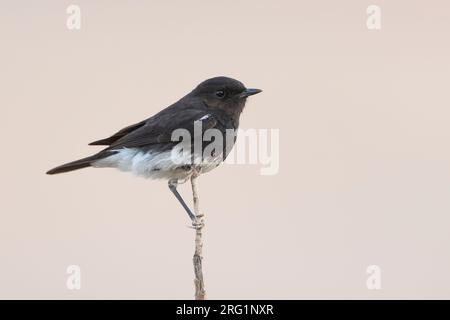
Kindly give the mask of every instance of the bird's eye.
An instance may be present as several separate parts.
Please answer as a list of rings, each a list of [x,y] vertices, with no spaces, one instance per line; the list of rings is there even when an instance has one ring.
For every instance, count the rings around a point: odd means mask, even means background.
[[[225,96],[225,92],[222,90],[218,90],[220,91],[216,91],[216,93],[215,93],[218,98],[223,98]]]

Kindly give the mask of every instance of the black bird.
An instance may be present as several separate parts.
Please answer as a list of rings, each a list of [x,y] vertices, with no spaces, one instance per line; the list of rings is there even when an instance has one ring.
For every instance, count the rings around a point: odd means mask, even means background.
[[[179,182],[184,182],[195,172],[199,174],[209,171],[224,161],[235,142],[235,135],[232,140],[226,138],[226,133],[231,130],[235,132],[239,125],[239,118],[248,97],[262,91],[258,89],[248,89],[239,81],[226,77],[215,77],[200,83],[195,89],[175,103],[164,109],[150,118],[124,128],[110,137],[90,143],[90,145],[103,145],[107,147],[94,155],[62,165],[50,170],[46,174],[57,174],[88,167],[105,167],[116,168],[123,171],[130,171],[139,176],[156,179],[167,179],[170,189],[185,209],[195,224],[195,217],[176,189]],[[215,150],[205,157],[204,151],[207,144],[201,138],[201,148],[194,149],[195,139],[199,138],[199,133],[194,130],[197,123],[201,124],[200,139],[208,129],[213,129],[222,134],[225,143],[221,149]],[[172,134],[178,129],[184,129],[190,134],[189,147],[185,148],[190,152],[184,153],[176,149],[180,142],[173,139]]]

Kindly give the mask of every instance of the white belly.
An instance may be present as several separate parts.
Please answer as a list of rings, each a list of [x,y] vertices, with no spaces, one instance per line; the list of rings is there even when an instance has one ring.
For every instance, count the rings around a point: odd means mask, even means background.
[[[157,179],[184,179],[190,176],[194,170],[188,167],[192,167],[192,161],[191,154],[185,152],[182,154],[170,151],[160,152],[144,152],[134,148],[122,148],[116,153],[106,158],[95,161],[92,165],[94,167],[105,167],[116,168],[122,171],[131,172],[136,175],[146,178]],[[221,155],[220,157],[209,158],[201,160],[195,158],[194,165],[201,173],[207,172],[218,166],[222,161]]]

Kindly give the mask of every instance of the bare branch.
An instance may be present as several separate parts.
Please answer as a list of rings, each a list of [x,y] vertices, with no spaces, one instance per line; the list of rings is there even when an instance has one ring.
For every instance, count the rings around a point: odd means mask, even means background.
[[[203,275],[202,268],[202,258],[203,260],[202,251],[203,244],[202,237],[202,230],[204,226],[204,215],[200,214],[199,205],[199,200],[197,184],[197,179],[199,175],[197,172],[194,172],[191,177],[191,183],[193,195],[194,212],[196,217],[196,222],[194,226],[196,232],[195,235],[195,250],[193,258],[194,271],[195,277],[194,281],[195,287],[195,300],[204,300],[206,297],[206,293],[204,285]]]

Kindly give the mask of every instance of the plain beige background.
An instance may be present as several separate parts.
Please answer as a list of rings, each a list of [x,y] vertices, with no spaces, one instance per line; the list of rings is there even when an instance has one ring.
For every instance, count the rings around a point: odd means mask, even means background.
[[[449,137],[450,7],[448,1],[279,1],[267,0],[227,1],[36,1],[0,0],[0,92],[2,153],[0,171],[0,298],[193,298],[193,231],[187,228],[188,218],[162,181],[149,181],[109,169],[90,169],[57,176],[45,176],[46,169],[97,151],[86,143],[106,136],[127,125],[150,116],[190,91],[199,82],[211,76],[228,75],[265,91],[251,99],[241,119],[241,128],[280,129],[280,172],[274,176],[260,176],[258,165],[226,165],[200,178],[201,205],[206,215],[204,269],[209,298],[450,298],[450,162]],[[82,9],[82,30],[70,32],[66,27],[66,7],[73,2]],[[370,32],[366,26],[366,8],[373,3],[382,7],[382,30]],[[82,290],[70,292],[66,287],[66,266],[78,264],[82,272]],[[367,290],[366,266],[378,264],[382,272],[382,290]],[[183,185],[180,191],[188,198],[191,190]]]

